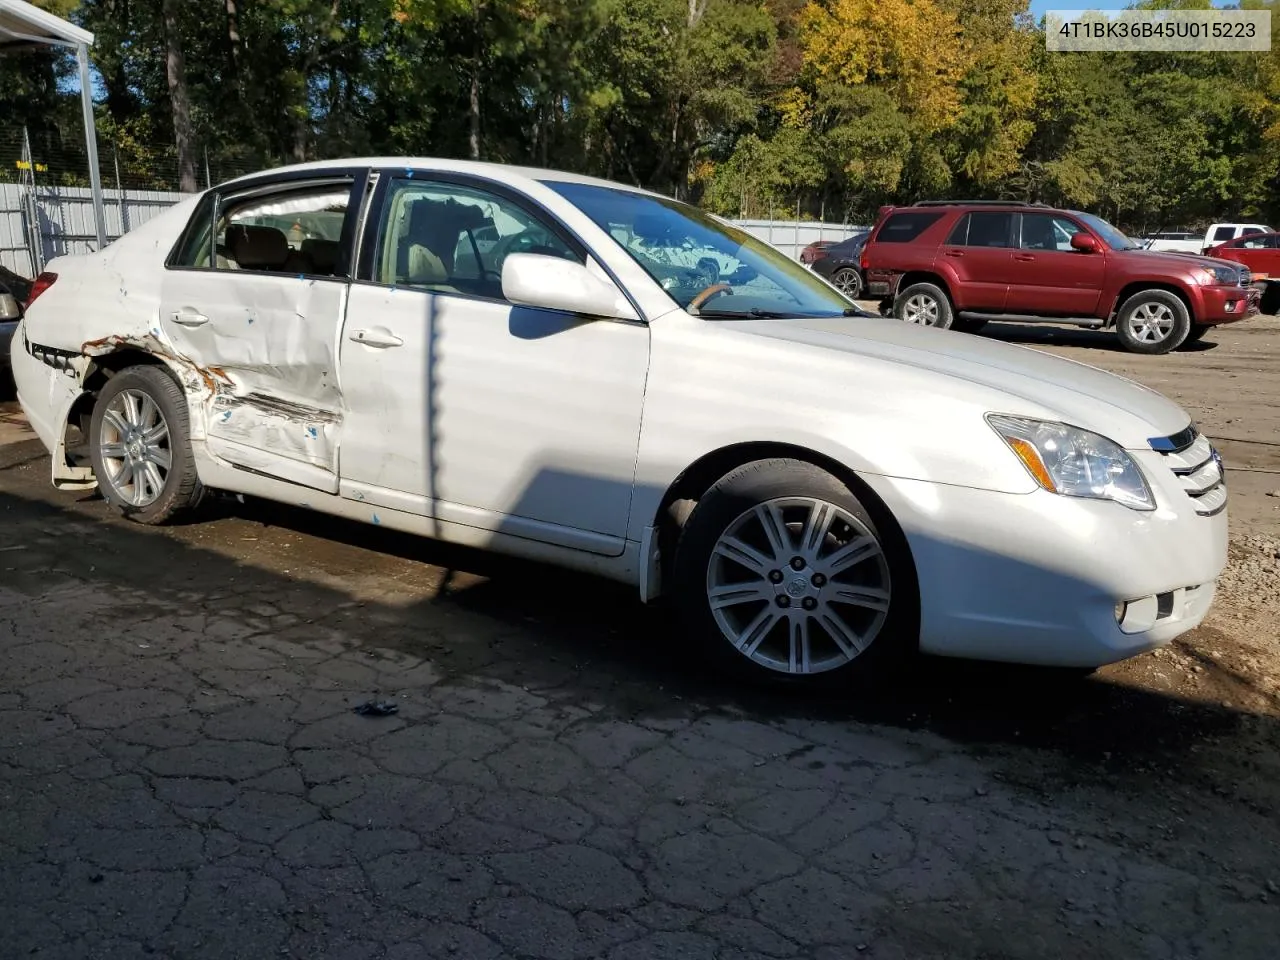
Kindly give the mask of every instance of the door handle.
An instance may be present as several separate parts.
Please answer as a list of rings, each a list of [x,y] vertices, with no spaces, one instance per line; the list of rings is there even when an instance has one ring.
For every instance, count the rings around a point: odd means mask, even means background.
[[[961,258],[965,255],[963,250],[947,250],[943,252],[945,256],[956,258]]]
[[[1031,262],[1035,260],[1034,255],[1024,254],[1015,254],[1013,258],[1015,261],[1024,262]]]
[[[208,322],[208,317],[189,307],[183,307],[173,314],[173,321],[181,326],[194,327],[202,325]]]
[[[369,330],[362,329],[353,331],[349,336],[350,340],[368,346],[379,348],[397,347],[403,345],[403,339],[385,330],[376,328]]]

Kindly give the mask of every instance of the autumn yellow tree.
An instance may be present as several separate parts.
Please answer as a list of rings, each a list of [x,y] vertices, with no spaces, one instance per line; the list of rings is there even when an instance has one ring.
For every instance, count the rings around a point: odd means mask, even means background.
[[[965,72],[965,52],[960,25],[955,15],[937,0],[811,0],[800,15],[804,65],[813,80],[850,86],[871,85],[887,92],[899,110],[911,117],[922,132],[931,133],[953,123],[962,107],[959,83]]]

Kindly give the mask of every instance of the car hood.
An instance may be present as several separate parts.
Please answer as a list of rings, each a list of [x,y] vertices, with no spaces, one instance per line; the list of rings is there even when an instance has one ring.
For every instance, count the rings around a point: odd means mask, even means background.
[[[1186,269],[1191,266],[1203,266],[1211,269],[1222,266],[1222,260],[1208,257],[1197,254],[1172,251],[1129,250],[1117,252],[1127,257],[1141,258],[1142,262],[1156,269]]]
[[[851,318],[728,321],[749,334],[834,351],[874,361],[895,364],[988,389],[1003,396],[993,399],[993,412],[1055,419],[1097,432],[1130,449],[1150,449],[1149,439],[1177,434],[1187,426],[1190,418],[1180,406],[1157,392],[1135,382],[1088,365],[1035,350],[971,335],[920,327],[891,319],[861,317]],[[946,396],[946,382],[939,383],[938,394]]]

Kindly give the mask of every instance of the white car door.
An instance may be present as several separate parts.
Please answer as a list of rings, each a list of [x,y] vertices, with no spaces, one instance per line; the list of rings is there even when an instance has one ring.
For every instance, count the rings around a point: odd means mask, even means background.
[[[215,197],[202,217],[195,217],[164,277],[160,317],[164,333],[179,353],[197,364],[216,391],[203,406],[208,450],[226,462],[329,492],[337,492],[337,446],[343,418],[335,348],[348,290],[347,267],[356,211],[350,197],[363,187],[363,172],[256,181]]]
[[[515,306],[502,298],[502,260],[513,251],[543,253],[589,262],[585,249],[523,197],[493,183],[416,171],[382,180],[375,197],[361,255],[360,282],[353,284],[341,343],[340,372],[347,407],[340,460],[341,494],[377,507],[390,507],[465,525],[607,555],[621,554],[628,522],[649,353],[648,326]]]

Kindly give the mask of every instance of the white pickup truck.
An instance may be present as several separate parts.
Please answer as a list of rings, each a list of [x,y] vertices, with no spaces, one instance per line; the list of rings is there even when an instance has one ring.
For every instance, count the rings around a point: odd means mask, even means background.
[[[1190,232],[1161,232],[1143,238],[1142,242],[1146,249],[1155,251],[1178,252],[1201,254],[1211,247],[1250,234],[1272,232],[1270,227],[1262,224],[1244,223],[1216,223],[1210,225],[1203,235]]]

